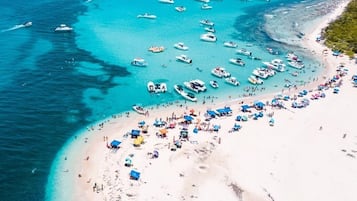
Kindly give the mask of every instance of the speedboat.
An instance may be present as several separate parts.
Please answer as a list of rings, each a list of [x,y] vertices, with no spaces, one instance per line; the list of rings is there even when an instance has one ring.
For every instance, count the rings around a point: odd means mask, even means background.
[[[209,3],[211,1],[209,0],[197,0],[197,1],[205,3]]]
[[[174,4],[174,0],[157,0],[161,3],[172,4]]]
[[[145,67],[149,64],[142,58],[134,58],[132,62],[131,61],[131,65],[135,66],[144,67]]]
[[[147,50],[152,52],[155,53],[159,53],[164,51],[166,49],[162,46],[152,46]]]
[[[238,44],[232,41],[226,41],[225,43],[224,41],[224,46],[227,47],[231,48],[235,48],[239,45]]]
[[[32,22],[30,21],[26,21],[28,22],[24,22],[23,25],[22,23],[23,27],[28,27],[32,26]]]
[[[55,32],[69,32],[73,30],[74,29],[64,24],[59,24],[61,25],[55,28]]]
[[[176,56],[176,58],[177,60],[185,63],[190,64],[192,63],[192,59],[187,56],[182,54],[183,55]]]
[[[183,12],[186,11],[186,7],[182,6],[179,6],[175,7],[175,10],[179,12]]]
[[[198,88],[193,82],[189,81],[190,82],[185,82],[183,83],[186,88],[196,93],[199,93],[200,90]]]
[[[206,3],[204,3],[201,7],[202,10],[208,10],[213,8],[213,7]]]
[[[155,83],[151,81],[150,80],[147,84],[147,88],[150,93],[164,93],[168,90],[167,89],[166,83]]]
[[[204,20],[200,20],[200,22],[202,25],[213,26],[214,26],[214,23],[211,21],[207,19],[202,19]]]
[[[202,41],[211,42],[216,42],[217,40],[216,36],[212,33],[210,32],[203,34],[200,36],[200,38]]]
[[[241,66],[245,66],[245,64],[241,58],[231,58],[229,61],[230,63]]]
[[[189,49],[188,45],[187,47],[183,42],[179,42],[175,44],[174,45],[174,46],[176,49],[183,50],[185,51]]]
[[[241,49],[236,50],[237,53],[243,55],[247,56],[251,56],[252,54],[253,53],[243,48]]]
[[[295,54],[292,52],[288,52],[286,56],[286,59],[289,61],[300,61],[299,57]]]
[[[207,27],[203,28],[206,30],[204,31],[215,33],[215,31],[214,27],[209,26],[211,27]]]
[[[229,84],[236,86],[239,86],[240,84],[238,80],[234,77],[227,77],[229,78],[225,78],[225,81]]]
[[[147,109],[146,111],[142,106],[138,105],[133,105],[132,108],[133,110],[140,114],[144,114],[147,113]]]
[[[292,61],[288,62],[288,65],[292,67],[297,69],[301,69],[305,67],[304,66],[303,62],[299,61]]]
[[[275,70],[279,72],[284,72],[285,70],[285,65],[282,60],[278,59],[274,59],[270,62],[261,62],[265,65],[266,65],[267,68]]]
[[[263,83],[264,81],[258,77],[254,75],[250,75],[252,76],[248,77],[248,81],[253,84],[256,85],[264,84]]]
[[[152,14],[146,13],[142,14],[137,15],[137,18],[141,18],[152,19],[156,19],[157,17],[157,16]]]
[[[211,73],[215,76],[221,78],[222,78],[225,77],[223,78],[229,77],[232,75],[226,71],[225,68],[221,67],[214,67],[216,68],[212,69]]]
[[[185,92],[182,85],[174,85],[174,88],[176,92],[186,99],[192,101],[192,102],[196,102],[197,100],[197,99],[194,94],[193,94],[189,92]]]
[[[212,80],[209,82],[211,87],[214,88],[218,88],[219,86],[217,81],[213,80]]]

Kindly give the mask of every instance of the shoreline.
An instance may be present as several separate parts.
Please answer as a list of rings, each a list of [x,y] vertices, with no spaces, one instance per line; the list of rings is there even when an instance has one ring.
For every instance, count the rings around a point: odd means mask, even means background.
[[[280,148],[277,142],[272,142],[261,134],[260,128],[266,130],[270,129],[278,134],[271,137],[278,141],[278,137],[282,137],[286,143],[289,139],[280,132],[295,125],[291,121],[287,126],[280,123],[273,127],[269,127],[267,120],[250,120],[242,125],[242,130],[231,135],[229,131],[234,121],[234,117],[225,117],[213,120],[213,123],[222,125],[222,130],[218,133],[200,131],[196,136],[191,133],[193,126],[188,127],[194,141],[198,141],[198,145],[191,143],[183,143],[183,149],[172,153],[168,148],[174,134],[177,140],[179,130],[178,126],[173,130],[169,130],[169,137],[165,139],[158,139],[154,134],[160,130],[153,127],[151,124],[155,118],[162,118],[171,117],[173,112],[177,115],[188,113],[193,108],[203,120],[203,115],[208,107],[215,109],[229,105],[234,112],[234,116],[240,113],[240,106],[237,102],[251,103],[255,100],[270,100],[274,94],[266,94],[261,96],[248,97],[210,104],[196,104],[192,106],[178,106],[182,101],[176,102],[170,105],[150,110],[149,118],[131,112],[128,117],[116,115],[97,123],[92,127],[87,128],[87,133],[78,137],[74,143],[82,147],[78,153],[71,152],[78,149],[73,144],[73,150],[64,150],[66,161],[59,166],[66,167],[61,175],[73,182],[73,197],[69,200],[117,200],[119,195],[124,200],[158,200],[162,199],[179,200],[187,199],[198,200],[206,200],[215,195],[209,192],[215,189],[223,193],[221,199],[232,200],[236,199],[243,200],[269,200],[269,196],[280,194],[276,184],[269,179],[264,172],[260,172],[260,178],[254,178],[253,170],[249,170],[248,166],[258,172],[254,164],[246,165],[239,165],[243,160],[245,164],[254,156],[260,156],[258,152],[241,143],[247,142],[251,145],[264,145],[260,141],[266,140]],[[313,41],[319,31],[327,25],[331,18],[336,18],[347,4],[343,3],[331,14],[325,17],[323,22],[310,33],[306,33],[306,38],[302,45],[316,54],[324,57],[323,62],[326,71],[320,77],[332,78],[334,68],[343,61],[348,65],[348,58],[334,58],[331,54],[324,56],[323,51],[325,47]],[[143,120],[150,123],[149,133],[144,135],[145,143],[138,148],[132,147],[132,139],[122,137],[125,133],[137,128],[138,122]],[[297,120],[296,116],[303,117],[303,114],[313,109],[294,110],[287,104],[288,110],[278,110],[269,108],[265,114],[273,112],[278,121],[291,120]],[[137,181],[133,181],[128,178],[128,172],[132,169],[124,167],[123,162],[133,151],[134,155],[134,167],[142,173],[142,178]],[[115,153],[107,148],[107,142],[115,139],[122,141],[121,148]],[[334,96],[331,91],[326,91],[327,98],[316,101],[321,103],[312,102],[311,107],[322,104]],[[146,155],[154,149],[160,150],[160,158],[152,160]],[[322,79],[303,87],[307,89],[315,89]],[[245,176],[228,169],[231,167],[238,168],[249,175]],[[256,184],[257,180],[270,187],[263,188]],[[341,94],[349,83],[345,77]],[[264,161],[261,165],[274,166],[271,161]],[[259,151],[273,152],[279,150],[271,148],[271,150],[264,149]],[[228,148],[239,153],[233,157]],[[294,133],[293,137],[302,141],[302,137]],[[254,152],[249,156],[243,156],[242,153],[247,154],[247,150]],[[288,92],[295,95],[301,88]],[[214,184],[208,184],[207,178],[212,179]],[[163,171],[156,171],[165,167],[171,170]],[[248,181],[252,179],[248,176],[253,176],[255,181]],[[158,182],[165,179],[171,182]],[[323,132],[325,132],[325,123],[323,123]],[[305,134],[303,137],[307,138],[312,137]],[[204,154],[195,154],[195,150]],[[228,174],[233,177],[226,180]],[[200,161],[197,166],[193,161]],[[281,199],[288,195],[280,195]],[[318,131],[319,125],[315,125]]]

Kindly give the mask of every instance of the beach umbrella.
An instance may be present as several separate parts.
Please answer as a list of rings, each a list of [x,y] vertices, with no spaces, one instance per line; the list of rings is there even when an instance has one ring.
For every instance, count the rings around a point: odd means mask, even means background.
[[[140,126],[144,126],[146,122],[145,121],[141,121],[138,123]]]
[[[220,126],[218,125],[214,125],[213,127],[214,131],[218,131],[220,128]]]
[[[215,112],[211,110],[207,110],[207,114],[212,118],[213,118],[217,115],[216,112]]]
[[[248,105],[242,105],[241,108],[242,111],[245,112],[251,107]]]
[[[131,170],[130,174],[130,178],[136,180],[138,180],[140,177],[140,172],[139,172],[135,170]]]
[[[131,134],[132,139],[133,138],[139,136],[140,134],[140,130],[138,130],[132,129]]]
[[[153,158],[158,158],[159,156],[159,152],[156,150],[154,150],[153,153]]]
[[[237,121],[241,121],[242,120],[242,116],[240,115],[238,115],[235,120]]]
[[[168,130],[166,129],[160,129],[159,131],[161,135],[166,136],[166,135],[168,132]]]
[[[235,130],[239,130],[241,127],[241,125],[235,123],[233,129]]]
[[[194,114],[195,110],[193,109],[192,108],[189,112],[191,113],[189,114]]]
[[[262,108],[266,105],[264,103],[260,101],[256,101],[254,104],[254,105],[256,108],[257,109],[264,109]]]
[[[248,119],[248,117],[244,115],[242,117],[242,121],[247,121]]]
[[[196,126],[193,130],[193,133],[197,134],[198,132],[198,128]]]
[[[193,119],[193,117],[188,115],[185,115],[184,117],[185,121],[192,121]]]

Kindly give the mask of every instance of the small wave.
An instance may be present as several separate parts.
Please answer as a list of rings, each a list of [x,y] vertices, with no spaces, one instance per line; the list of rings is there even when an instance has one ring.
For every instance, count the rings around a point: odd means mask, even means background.
[[[26,27],[25,25],[16,25],[8,29],[1,30],[1,32],[6,32],[15,30]]]

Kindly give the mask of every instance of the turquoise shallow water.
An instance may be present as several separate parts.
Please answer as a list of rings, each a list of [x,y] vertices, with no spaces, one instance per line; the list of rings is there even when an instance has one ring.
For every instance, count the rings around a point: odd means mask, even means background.
[[[161,4],[154,0],[147,1],[141,0],[74,1],[70,0],[41,0],[34,2],[7,1],[3,0],[0,4],[0,42],[2,49],[0,56],[0,95],[0,154],[2,158],[0,165],[0,190],[0,200],[52,200],[57,195],[69,194],[71,187],[59,189],[55,185],[65,182],[66,178],[58,178],[56,173],[62,169],[60,160],[65,152],[72,146],[73,136],[82,134],[87,126],[117,113],[131,110],[131,104],[140,103],[145,106],[167,103],[182,99],[173,90],[173,85],[185,81],[198,78],[206,82],[215,78],[220,84],[218,91],[208,87],[207,93],[197,95],[200,103],[206,96],[215,96],[222,101],[230,96],[236,98],[242,96],[246,87],[251,85],[246,81],[253,68],[261,65],[260,61],[253,61],[241,56],[246,63],[245,67],[234,66],[228,63],[228,58],[237,57],[233,49],[223,47],[223,41],[232,40],[238,43],[238,48],[246,48],[264,60],[283,58],[287,50],[294,50],[303,58],[308,68],[298,77],[293,77],[287,71],[265,81],[263,93],[282,90],[286,78],[296,83],[307,82],[321,71],[321,66],[298,48],[286,42],[297,38],[292,34],[286,33],[293,22],[301,16],[311,16],[303,19],[307,22],[321,15],[318,9],[304,9],[319,2],[329,3],[334,1],[303,1],[273,0],[269,2],[261,0],[241,1],[237,0],[211,1],[212,10],[200,10],[201,3],[191,0],[177,0],[174,5]],[[210,73],[211,69],[217,65],[223,66],[240,80],[241,86],[235,88],[214,77]],[[218,40],[215,44],[200,41],[199,37],[204,31],[199,21],[206,18],[214,21]],[[180,41],[185,42],[191,49],[185,53],[193,59],[193,65],[188,65],[176,62],[175,57],[183,52],[173,48],[173,44]],[[169,89],[166,94],[154,95],[147,93],[146,84],[149,80],[166,82]],[[145,68],[132,67],[129,62],[135,57],[144,57],[150,64]],[[54,28],[61,23],[67,24],[75,28],[73,33],[54,33]],[[146,51],[152,44],[166,47],[165,52],[156,54]],[[137,19],[136,15],[148,12],[158,15],[156,20]],[[274,20],[266,21],[264,16],[285,9],[289,11],[282,16],[277,14]],[[33,21],[33,26],[28,28],[12,29],[16,26],[26,21]],[[179,4],[188,7],[186,12],[178,13],[173,8]],[[278,55],[271,55],[265,50],[268,46],[282,53]],[[302,12],[295,13],[288,10],[299,5]],[[310,23],[298,22],[301,27]]]

